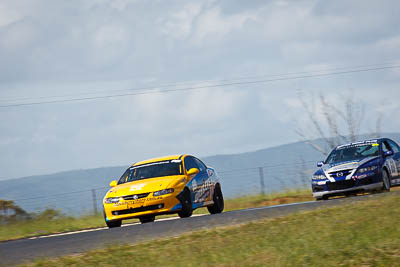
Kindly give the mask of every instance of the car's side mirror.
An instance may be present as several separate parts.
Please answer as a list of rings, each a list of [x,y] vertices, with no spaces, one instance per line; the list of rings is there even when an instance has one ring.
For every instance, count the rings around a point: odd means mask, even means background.
[[[195,168],[192,168],[188,170],[187,175],[190,176],[195,175],[199,173],[199,169]]]
[[[317,163],[317,167],[321,167],[325,164],[323,163],[325,162],[321,161]]]
[[[117,186],[117,181],[116,180],[112,180],[114,181],[110,182],[109,186],[110,184],[110,187],[113,187]]]
[[[384,156],[387,157],[387,156],[391,156],[395,153],[391,150],[384,152]]]

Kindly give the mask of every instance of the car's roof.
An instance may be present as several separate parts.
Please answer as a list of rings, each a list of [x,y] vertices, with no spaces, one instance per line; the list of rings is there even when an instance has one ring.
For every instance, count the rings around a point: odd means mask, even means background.
[[[344,147],[357,145],[361,144],[376,143],[380,143],[382,141],[388,139],[386,138],[377,138],[375,139],[368,139],[361,141],[354,142],[340,145],[336,147],[336,149],[338,148],[342,148]]]
[[[181,159],[184,155],[169,155],[171,156],[166,156],[162,157],[154,158],[137,162],[133,164],[132,165],[132,166],[136,166],[144,164],[146,164],[154,162],[164,161],[177,159]]]

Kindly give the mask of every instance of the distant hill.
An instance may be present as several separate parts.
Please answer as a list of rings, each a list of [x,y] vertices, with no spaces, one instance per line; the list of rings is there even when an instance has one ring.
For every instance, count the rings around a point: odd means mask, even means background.
[[[264,176],[265,192],[278,191],[288,188],[308,187],[310,176],[316,168],[316,162],[325,159],[323,155],[315,150],[309,145],[302,142],[288,144],[239,154],[210,156],[201,158],[206,164],[215,168],[220,175],[223,190],[225,197],[233,197],[241,195],[261,193],[259,167],[263,167]],[[29,211],[37,211],[46,208],[56,208],[70,214],[80,214],[94,211],[93,199],[96,199],[96,208],[101,211],[101,202],[111,180],[118,179],[123,172],[128,166],[116,166],[91,169],[69,171],[46,175],[33,176],[0,181],[0,199],[15,200],[18,205]],[[383,134],[400,143],[400,133]],[[321,139],[316,142],[322,145]],[[91,190],[94,189],[95,197]]]

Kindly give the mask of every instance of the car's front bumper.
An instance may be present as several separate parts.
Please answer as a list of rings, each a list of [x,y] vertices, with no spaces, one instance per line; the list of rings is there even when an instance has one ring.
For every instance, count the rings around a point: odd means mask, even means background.
[[[354,179],[354,175],[351,179],[344,177],[343,179],[332,181],[328,180],[322,181],[312,181],[312,189],[314,198],[319,198],[325,196],[343,195],[348,192],[355,191],[369,191],[378,189],[382,188],[382,172],[377,171],[379,172],[371,173],[362,178],[358,178]]]
[[[181,206],[180,202],[177,198],[178,193],[169,194],[164,196],[155,197],[151,196],[144,199],[138,199],[134,201],[127,201],[120,203],[111,204],[107,204],[103,203],[104,213],[106,221],[110,221],[121,220],[146,216],[151,215],[159,215],[163,214],[174,213],[180,210]]]
[[[355,186],[347,188],[335,190],[323,191],[313,192],[313,197],[317,198],[330,195],[332,196],[335,195],[341,195],[348,192],[355,191],[369,191],[376,190],[382,188],[382,182],[379,182],[367,185]]]

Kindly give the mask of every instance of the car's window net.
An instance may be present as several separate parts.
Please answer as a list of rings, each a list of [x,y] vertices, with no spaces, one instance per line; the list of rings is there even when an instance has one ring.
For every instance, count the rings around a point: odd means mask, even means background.
[[[399,146],[395,143],[393,141],[389,140],[388,142],[391,147],[395,153],[396,153],[400,152]]]
[[[383,144],[382,148],[383,152],[386,152],[391,150],[389,145],[385,142],[383,142]]]
[[[334,150],[328,157],[325,163],[328,164],[332,164],[349,161],[356,160],[361,160],[361,159],[373,156],[378,156],[379,154],[379,144],[364,144],[360,145],[354,145],[341,147]]]
[[[194,158],[199,168],[200,172],[202,172],[206,170],[206,166],[199,160],[200,159]]]
[[[156,162],[128,168],[119,180],[118,184],[140,180],[151,178],[168,176],[177,175],[182,175],[182,167],[181,160],[172,160],[168,161]]]

